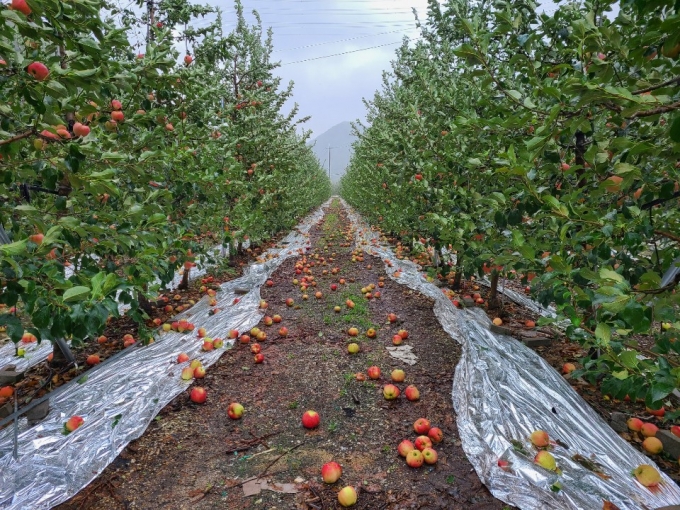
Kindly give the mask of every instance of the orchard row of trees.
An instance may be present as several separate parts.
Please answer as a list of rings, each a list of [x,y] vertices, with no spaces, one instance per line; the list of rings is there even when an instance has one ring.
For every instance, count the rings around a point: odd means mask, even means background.
[[[280,87],[272,57],[272,33],[263,31],[259,18],[254,26],[246,22],[240,2],[236,2],[235,30],[225,35],[221,11],[189,4],[187,0],[137,1],[137,9],[118,10],[100,0],[12,0],[11,6],[0,9],[0,238],[0,303],[6,306],[0,320],[15,343],[22,337],[25,325],[11,308],[15,306],[37,339],[69,338],[77,342],[100,335],[109,317],[118,315],[116,297],[132,306],[130,313],[141,324],[144,320],[146,299],[170,280],[181,265],[189,269],[197,256],[216,245],[235,245],[249,239],[254,245],[295,224],[301,216],[330,195],[330,181],[298,133],[297,106],[286,115],[282,107],[292,94],[292,85]],[[201,29],[191,29],[193,20],[215,14],[216,21]],[[65,265],[78,269],[71,278],[66,278]],[[134,41],[136,31],[146,35],[146,40]],[[177,46],[188,51],[180,56]]]
[[[587,0],[560,6],[553,14],[543,13],[530,1],[505,1],[430,0],[427,20],[420,23],[422,38],[414,45],[401,47],[381,90],[367,103],[369,127],[361,132],[349,170],[341,183],[342,195],[384,231],[440,249],[451,245],[457,260],[439,271],[455,271],[455,284],[465,275],[488,273],[494,283],[499,275],[529,280],[533,297],[544,304],[555,303],[560,317],[572,321],[567,334],[590,348],[593,354],[585,364],[585,373],[594,380],[601,377],[603,390],[617,398],[644,398],[649,407],[658,407],[680,383],[680,325],[677,280],[661,284],[661,276],[680,255],[680,56],[680,5],[674,0],[640,1]]]

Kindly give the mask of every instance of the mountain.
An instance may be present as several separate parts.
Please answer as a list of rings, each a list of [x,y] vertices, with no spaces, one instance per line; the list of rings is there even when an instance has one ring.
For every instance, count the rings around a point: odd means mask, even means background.
[[[324,168],[328,171],[329,165],[329,151],[328,147],[330,146],[330,167],[331,181],[336,184],[344,174],[349,163],[352,150],[352,143],[357,139],[352,134],[351,122],[343,122],[334,126],[322,134],[308,142],[308,145],[312,146],[315,154]]]

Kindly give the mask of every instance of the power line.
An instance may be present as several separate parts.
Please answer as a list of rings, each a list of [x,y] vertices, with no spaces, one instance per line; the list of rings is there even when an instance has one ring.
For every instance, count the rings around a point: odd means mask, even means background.
[[[327,58],[349,54],[373,49],[392,45],[399,44],[403,41],[399,41],[397,42],[387,43],[385,44],[354,50],[323,56],[306,59],[292,62],[284,63],[280,66],[295,64]],[[418,37],[413,39],[407,39],[410,41],[414,41],[419,39],[422,37]]]
[[[329,41],[290,48],[280,49],[274,49],[274,51],[290,51],[299,49],[303,49],[313,47],[330,44],[335,44],[343,42],[351,41],[364,38],[396,33],[403,33],[403,30],[393,30],[395,31],[382,32],[374,34],[367,34],[355,37],[333,41]]]

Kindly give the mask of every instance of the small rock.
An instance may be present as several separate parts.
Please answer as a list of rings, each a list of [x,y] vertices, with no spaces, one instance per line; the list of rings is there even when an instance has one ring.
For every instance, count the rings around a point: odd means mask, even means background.
[[[617,432],[627,432],[628,430],[627,424],[628,416],[627,414],[619,412],[612,412],[610,416],[610,421],[609,423],[613,430]]]
[[[680,459],[680,437],[676,436],[667,430],[659,430],[655,436],[662,442],[663,446],[663,451],[671,456],[676,459]]]

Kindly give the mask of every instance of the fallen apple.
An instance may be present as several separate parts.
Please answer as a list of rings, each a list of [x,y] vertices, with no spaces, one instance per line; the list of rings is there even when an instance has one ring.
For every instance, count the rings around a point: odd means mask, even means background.
[[[355,354],[359,352],[360,348],[360,346],[356,343],[349,343],[347,349],[349,354]]]
[[[417,449],[421,451],[425,449],[426,448],[431,448],[432,446],[432,442],[428,436],[424,435],[421,435],[416,438],[414,445]]]
[[[64,429],[66,433],[71,433],[84,424],[84,420],[81,416],[74,415],[66,421],[64,425]]]
[[[414,430],[417,434],[427,434],[431,427],[430,421],[424,418],[420,418],[415,421],[413,426]]]
[[[422,466],[424,459],[422,454],[419,450],[415,449],[408,452],[406,456],[406,461],[407,465],[413,468],[417,468]]]
[[[244,411],[244,407],[239,403],[232,403],[228,406],[227,413],[230,418],[234,420],[240,419]]]
[[[394,385],[390,384],[384,386],[383,391],[384,398],[387,400],[393,400],[399,397],[400,392],[399,388]]]
[[[206,374],[206,370],[203,366],[199,366],[194,369],[194,373],[193,374],[194,378],[200,379],[204,378]]]
[[[405,389],[404,393],[407,400],[412,401],[418,401],[420,396],[419,391],[415,385],[410,385]]]
[[[372,366],[367,369],[367,374],[370,379],[376,380],[380,378],[381,372],[379,367],[375,366]]]
[[[436,427],[432,427],[428,432],[428,436],[432,441],[434,443],[440,443],[443,439],[443,434],[442,430]]]
[[[634,469],[632,473],[636,478],[639,483],[646,487],[653,487],[658,485],[661,480],[661,475],[653,466],[649,465],[643,464]]]
[[[405,379],[405,372],[401,369],[396,369],[391,372],[391,378],[393,382],[397,382],[399,383],[404,381]]]
[[[336,482],[340,478],[342,474],[342,468],[338,463],[334,462],[328,462],[322,466],[321,473],[322,478],[325,483],[332,484]]]
[[[659,439],[655,437],[647,437],[642,443],[643,449],[649,453],[656,454],[660,453],[663,449],[663,445]]]
[[[177,358],[177,362],[179,363],[183,363],[189,360],[189,358],[188,354],[184,353],[180,353]]]
[[[658,431],[659,430],[657,426],[651,423],[644,423],[641,428],[640,431],[643,436],[648,437],[654,437]]]
[[[310,429],[317,428],[320,422],[320,418],[319,414],[312,410],[308,410],[303,414],[302,419],[302,423],[305,428]]]
[[[540,450],[534,458],[534,462],[544,468],[552,471],[556,471],[556,462],[554,456],[549,452],[544,450]]]
[[[190,400],[195,403],[201,404],[205,402],[207,398],[207,393],[205,389],[201,387],[193,387],[190,393]]]
[[[545,447],[549,445],[549,437],[548,433],[542,430],[537,430],[531,433],[530,439],[533,445],[539,447]]]
[[[404,439],[398,446],[398,452],[402,457],[406,457],[409,452],[415,449],[415,447],[413,443],[409,440]]]
[[[345,507],[349,507],[354,505],[357,501],[357,494],[355,489],[350,486],[345,486],[338,494],[338,501],[341,506]]]
[[[88,356],[86,360],[87,365],[93,366],[98,364],[100,363],[100,359],[99,355],[94,354],[89,356]]]
[[[430,447],[427,447],[422,450],[422,455],[425,463],[431,465],[436,463],[438,457],[436,451]]]

